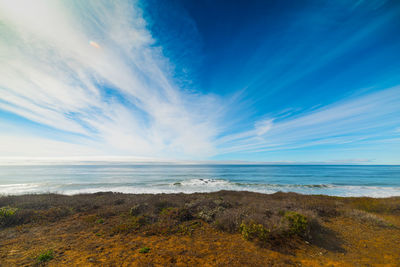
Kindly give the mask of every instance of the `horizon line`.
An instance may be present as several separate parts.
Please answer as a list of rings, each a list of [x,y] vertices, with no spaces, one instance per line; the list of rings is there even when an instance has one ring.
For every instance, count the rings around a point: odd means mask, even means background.
[[[112,164],[128,164],[141,165],[139,164],[148,165],[339,165],[362,165],[373,166],[384,165],[399,166],[400,163],[390,163],[376,162],[366,159],[349,159],[325,161],[258,161],[236,160],[196,160],[174,159],[149,158],[145,157],[118,156],[94,156],[89,157],[0,157],[0,166],[19,165],[54,165],[58,164],[69,165],[87,165],[94,164],[98,165],[107,163]]]

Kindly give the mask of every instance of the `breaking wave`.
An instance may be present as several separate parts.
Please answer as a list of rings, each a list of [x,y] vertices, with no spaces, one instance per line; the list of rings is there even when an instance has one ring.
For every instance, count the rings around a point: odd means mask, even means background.
[[[14,195],[27,194],[48,193],[50,192],[71,195],[76,194],[102,192],[107,191],[126,193],[141,194],[172,193],[214,192],[221,190],[225,190],[248,191],[264,193],[287,192],[295,192],[305,194],[321,194],[339,196],[362,196],[379,197],[400,196],[400,187],[364,186],[327,184],[276,184],[248,183],[234,182],[221,179],[197,178],[193,179],[182,180],[169,183],[67,183],[63,184],[41,183],[10,184],[6,185],[0,185],[0,195]]]

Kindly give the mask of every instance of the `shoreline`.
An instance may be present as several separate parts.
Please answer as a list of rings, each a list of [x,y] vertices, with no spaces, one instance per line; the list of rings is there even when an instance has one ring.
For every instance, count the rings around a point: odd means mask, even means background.
[[[38,264],[38,257],[46,251],[53,256],[47,263],[54,266],[62,264],[94,266],[104,264],[144,266],[235,266],[252,265],[257,266],[276,265],[294,266],[392,264],[400,262],[400,241],[396,237],[400,236],[400,197],[381,198],[359,197],[339,197],[319,195],[303,195],[295,193],[280,193],[269,194],[240,191],[220,191],[209,193],[177,194],[125,194],[108,192],[74,195],[42,194],[0,197],[0,207],[3,213],[0,217],[0,260],[9,266]]]
[[[278,191],[280,190],[273,191],[251,190],[241,189],[237,190],[233,189],[223,189],[208,190],[196,191],[184,191],[172,190],[168,191],[144,190],[136,190],[138,189],[130,190],[119,191],[107,190],[99,190],[95,189],[91,190],[79,190],[67,191],[67,193],[62,191],[48,191],[16,193],[5,193],[0,191],[0,197],[13,197],[31,195],[47,195],[49,194],[66,196],[87,195],[107,193],[119,194],[128,195],[159,195],[168,194],[172,195],[177,194],[183,194],[187,195],[198,194],[208,194],[217,193],[222,191],[237,192],[243,192],[260,194],[269,195],[279,193],[290,193],[308,196],[324,196],[328,197],[351,198],[372,198],[377,199],[396,198],[400,198],[400,192],[388,195],[382,195],[378,192],[373,193],[369,194],[362,194],[352,193],[347,195],[312,192],[308,193],[304,192],[292,191]],[[384,191],[390,189],[399,189],[396,187],[367,187],[372,190],[379,189]],[[323,185],[319,186],[311,185],[310,186],[306,185],[305,188],[327,188]],[[362,186],[352,186],[357,189]]]

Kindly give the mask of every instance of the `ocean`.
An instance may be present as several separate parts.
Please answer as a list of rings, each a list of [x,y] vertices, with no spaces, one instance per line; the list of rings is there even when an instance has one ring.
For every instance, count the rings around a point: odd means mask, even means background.
[[[163,165],[149,164],[145,165],[119,164],[111,164],[47,165],[21,165],[0,166],[0,195],[14,195],[38,193],[53,193],[68,194],[91,193],[103,191],[108,191],[128,193],[176,193],[209,192],[223,190],[242,190],[266,193],[283,192],[296,192],[304,194],[321,194],[337,196],[364,196],[379,197],[400,196],[400,166],[384,166],[302,165],[296,166],[290,165]]]

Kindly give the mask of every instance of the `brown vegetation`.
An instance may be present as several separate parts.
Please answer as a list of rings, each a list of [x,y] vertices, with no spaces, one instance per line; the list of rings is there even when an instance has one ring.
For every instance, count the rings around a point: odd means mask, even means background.
[[[111,192],[70,196],[51,194],[0,197],[0,262],[5,265],[72,264],[85,266],[92,264],[163,266],[188,265],[232,266],[247,265],[263,266],[274,265],[303,265],[310,266],[322,264],[391,264],[400,259],[400,244],[387,243],[399,239],[400,198],[375,199],[371,198],[346,198],[322,196],[311,196],[289,193],[262,194],[247,192],[220,191],[215,193],[177,194],[120,194]],[[380,236],[380,240],[367,245],[371,241],[363,240],[369,234],[375,239]],[[213,256],[218,255],[218,260],[213,260]]]

